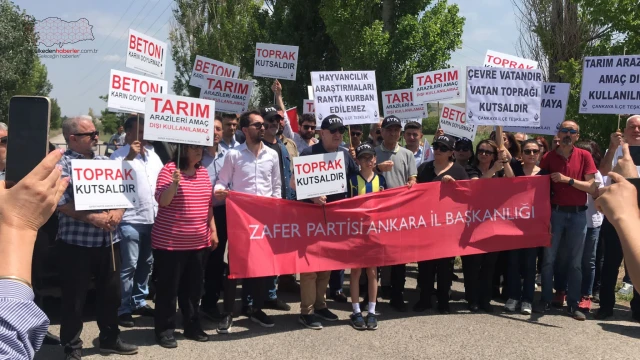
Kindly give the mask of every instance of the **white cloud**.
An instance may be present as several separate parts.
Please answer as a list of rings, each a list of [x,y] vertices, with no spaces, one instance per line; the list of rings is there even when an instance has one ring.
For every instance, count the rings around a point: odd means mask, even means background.
[[[117,62],[121,60],[121,58],[120,56],[116,54],[111,54],[113,55],[107,55],[103,57],[103,60],[109,62]]]

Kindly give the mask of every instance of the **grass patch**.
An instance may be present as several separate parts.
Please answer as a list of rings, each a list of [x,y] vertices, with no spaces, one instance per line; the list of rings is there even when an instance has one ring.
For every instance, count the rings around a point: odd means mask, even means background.
[[[627,295],[619,294],[618,292],[622,287],[622,282],[618,282],[616,286],[615,291],[616,301],[619,302],[623,302],[630,303],[630,302],[633,298],[633,291],[632,293]]]

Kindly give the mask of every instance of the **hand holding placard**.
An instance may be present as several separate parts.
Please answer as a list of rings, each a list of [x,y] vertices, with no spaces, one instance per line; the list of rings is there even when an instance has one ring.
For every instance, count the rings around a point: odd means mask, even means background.
[[[177,185],[180,183],[181,175],[180,171],[181,170],[177,169],[173,172],[172,177],[173,184]]]
[[[229,193],[229,190],[217,190],[215,191],[214,192],[214,197],[219,201],[225,201]]]
[[[139,154],[141,154],[143,148],[142,147],[140,141],[135,140],[130,146],[129,152],[125,160],[126,160],[130,161],[135,159]]]

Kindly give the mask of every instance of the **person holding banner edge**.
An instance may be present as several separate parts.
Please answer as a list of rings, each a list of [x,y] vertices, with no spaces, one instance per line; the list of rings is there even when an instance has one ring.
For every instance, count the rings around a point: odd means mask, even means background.
[[[316,318],[318,317],[327,321],[337,321],[338,317],[327,308],[326,301],[326,288],[329,283],[331,271],[324,271],[320,272],[304,273],[300,274],[301,315],[298,321],[304,326],[311,329],[318,330],[323,328],[321,322]],[[338,116],[333,114],[324,118],[321,125],[321,141],[318,143],[302,151],[300,156],[320,154],[342,151],[344,155],[345,166],[347,178],[358,173],[358,168],[347,149],[340,147],[342,140],[342,135],[346,132],[346,128],[343,124],[342,119]],[[326,196],[322,196],[311,199],[312,202],[318,205],[323,205],[327,203],[347,198],[348,194],[347,189],[345,192]],[[291,185],[295,190],[295,178],[291,177]]]
[[[201,342],[208,341],[208,335],[202,330],[199,313],[199,309],[206,262],[210,252],[217,247],[218,241],[212,206],[213,188],[206,169],[201,165],[203,147],[197,145],[179,144],[174,154],[173,160],[163,167],[158,177],[155,196],[159,206],[157,217],[151,234],[157,278],[156,285],[155,334],[157,343],[164,348],[176,348],[177,343],[174,337],[176,310],[176,296],[182,313],[184,336],[189,339]]]
[[[62,302],[60,338],[67,359],[81,359],[83,343],[80,336],[82,331],[82,314],[86,296],[93,275],[97,292],[97,320],[100,331],[100,352],[127,355],[137,354],[138,350],[137,346],[125,343],[121,340],[118,325],[118,309],[121,300],[120,267],[120,245],[121,235],[117,228],[124,213],[124,209],[85,211],[75,211],[72,175],[72,159],[110,160],[106,157],[95,154],[93,150],[97,144],[98,134],[90,117],[82,116],[64,120],[62,127],[67,149],[58,164],[62,167],[62,177],[69,177],[69,185],[58,203],[59,219],[58,239]],[[112,266],[115,262],[115,272]]]

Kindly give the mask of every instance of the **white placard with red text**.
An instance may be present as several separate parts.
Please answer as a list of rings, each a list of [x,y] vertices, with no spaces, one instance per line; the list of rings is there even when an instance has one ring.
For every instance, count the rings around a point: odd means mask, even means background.
[[[538,62],[531,60],[493,51],[488,49],[485,57],[483,67],[500,67],[505,68],[528,69],[538,69]]]
[[[311,100],[304,99],[303,102],[303,114],[313,114],[315,113],[315,109],[314,102],[315,101]]]
[[[216,109],[214,101],[173,95],[157,94],[147,94],[146,103],[144,129],[144,140],[159,141],[206,146],[213,146],[214,130],[214,118]]]
[[[293,157],[294,178],[296,183],[296,188],[297,200],[301,200],[316,197],[347,192],[347,183],[344,153],[341,151],[331,153]]]
[[[461,138],[466,138],[473,141],[476,135],[477,129],[476,125],[469,124],[466,120],[465,109],[451,104],[443,104],[441,109],[439,125],[445,134]]]
[[[132,29],[129,29],[128,44],[126,60],[126,67],[142,72],[146,74],[156,76],[164,79],[166,66],[167,45],[166,43]]]
[[[299,47],[295,46],[261,43],[257,43],[254,64],[254,76],[288,80],[296,80],[296,75]]]
[[[417,103],[413,101],[413,89],[403,89],[399,90],[385,91],[381,93],[382,97],[383,109],[384,117],[394,115],[400,119],[421,119],[427,117],[424,103]]]
[[[189,85],[196,87],[202,87],[205,76],[210,75],[232,78],[237,78],[239,74],[240,68],[237,66],[229,64],[212,59],[203,56],[197,55],[195,60],[194,65],[189,83]]]
[[[504,127],[503,130],[510,132],[520,132],[533,134],[550,135],[556,135],[565,117],[570,89],[570,83],[543,83],[541,106],[541,114],[540,127]]]
[[[128,161],[112,160],[71,159],[72,173],[72,182],[68,185],[73,188],[75,211],[132,208],[136,206],[139,201],[137,189],[136,173]]]
[[[113,112],[118,111],[144,114],[145,110],[146,93],[156,93],[167,94],[168,90],[168,85],[167,81],[112,69],[110,75],[108,102],[107,107]]]
[[[456,67],[453,68],[438,70],[437,71],[414,74],[413,79],[413,95],[414,103],[422,103],[456,98],[460,96],[460,69]]]
[[[235,113],[239,113],[247,111],[253,91],[253,82],[249,81],[211,75],[207,75],[203,80],[200,95],[201,99],[215,100],[216,104],[216,110],[220,112]]]

